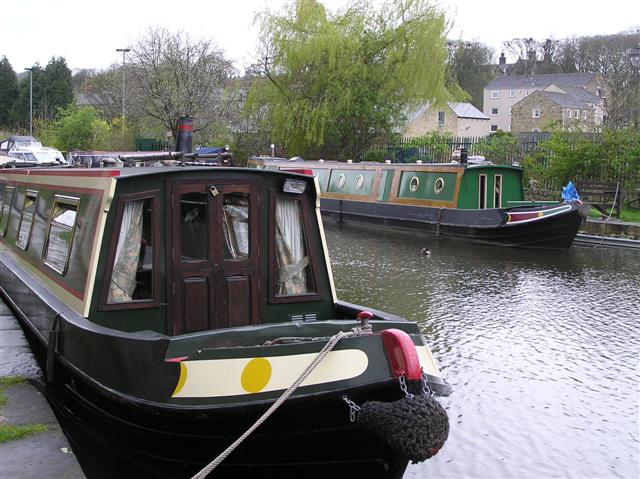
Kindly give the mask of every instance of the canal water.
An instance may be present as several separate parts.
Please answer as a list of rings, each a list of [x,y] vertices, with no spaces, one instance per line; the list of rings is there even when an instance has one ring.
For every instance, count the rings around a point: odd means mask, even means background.
[[[443,376],[453,386],[453,395],[442,400],[451,420],[450,438],[441,452],[427,462],[409,466],[404,478],[639,478],[640,470],[639,386],[640,382],[640,251],[576,246],[561,252],[501,248],[334,225],[325,225],[338,298],[391,312],[419,322],[440,364]],[[424,247],[430,250],[430,255],[421,254]]]

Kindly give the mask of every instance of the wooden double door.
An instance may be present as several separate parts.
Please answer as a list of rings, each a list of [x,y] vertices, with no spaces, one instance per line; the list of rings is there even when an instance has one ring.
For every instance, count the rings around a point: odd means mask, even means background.
[[[225,182],[185,181],[169,183],[171,203],[171,244],[169,250],[171,267],[169,295],[172,303],[169,329],[174,335],[206,330],[254,324],[258,321],[258,276],[259,272],[258,251],[258,192],[255,185]]]

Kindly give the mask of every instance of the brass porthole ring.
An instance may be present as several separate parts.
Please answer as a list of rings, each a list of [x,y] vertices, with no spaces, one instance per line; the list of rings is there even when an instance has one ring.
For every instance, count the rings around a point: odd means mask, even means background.
[[[362,189],[364,182],[364,176],[359,174],[356,180],[356,185],[355,185],[358,190]]]
[[[342,189],[344,187],[346,180],[346,179],[345,175],[341,173],[338,177],[337,181],[337,185],[338,189]]]
[[[444,185],[444,180],[442,177],[438,177],[440,178],[437,178],[434,184],[434,190],[435,194],[439,195],[443,192],[445,184]]]
[[[414,193],[418,190],[419,184],[419,178],[416,176],[415,176],[411,178],[409,188],[412,193]]]

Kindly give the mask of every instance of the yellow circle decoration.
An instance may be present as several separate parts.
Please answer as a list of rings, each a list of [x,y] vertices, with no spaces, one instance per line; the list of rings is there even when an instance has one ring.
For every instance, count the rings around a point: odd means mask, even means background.
[[[538,215],[536,216],[540,217],[544,217],[544,213],[542,212],[538,212]]]
[[[242,372],[241,377],[241,384],[244,390],[250,393],[256,393],[261,391],[268,383],[272,374],[272,367],[268,360],[264,358],[254,358],[247,363]]]

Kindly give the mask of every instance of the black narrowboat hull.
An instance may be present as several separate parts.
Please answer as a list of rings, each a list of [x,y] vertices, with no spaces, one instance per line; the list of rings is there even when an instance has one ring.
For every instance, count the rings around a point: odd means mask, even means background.
[[[571,204],[537,207],[500,209],[468,210],[384,203],[377,203],[348,200],[321,198],[321,210],[323,218],[328,221],[370,224],[396,229],[408,229],[431,235],[479,243],[510,247],[520,247],[554,249],[565,249],[570,247],[583,220],[583,213],[580,205]],[[509,215],[549,213],[554,209],[562,208],[559,212],[521,221],[511,221]]]
[[[265,400],[212,405],[194,402],[158,402],[122,392],[99,382],[80,367],[63,354],[71,345],[57,337],[56,330],[74,338],[74,343],[92,342],[94,333],[89,325],[67,320],[68,313],[58,315],[56,299],[22,282],[22,274],[9,273],[6,267],[12,263],[5,258],[5,263],[0,262],[0,272],[7,278],[12,275],[14,281],[0,288],[2,298],[17,316],[46,379],[45,392],[87,475],[90,479],[139,477],[164,479],[189,478],[199,471],[243,434],[271,405],[280,392]],[[397,380],[390,378],[350,387],[322,389],[292,397],[234,451],[209,477],[224,478],[261,477],[270,478],[331,477],[401,478],[409,460],[398,455],[384,440],[349,421],[349,409],[342,397],[347,396],[357,404],[372,400],[387,402],[404,398]],[[102,353],[105,362],[120,363],[124,369],[128,361],[123,353],[127,343],[111,343],[115,347],[112,356]],[[439,379],[429,376],[430,385],[434,391],[446,394],[448,386]],[[141,362],[137,376],[142,381],[155,373]],[[148,381],[157,389],[160,380],[149,377]],[[420,384],[411,382],[410,387],[419,388]],[[114,340],[105,336],[102,341]]]

